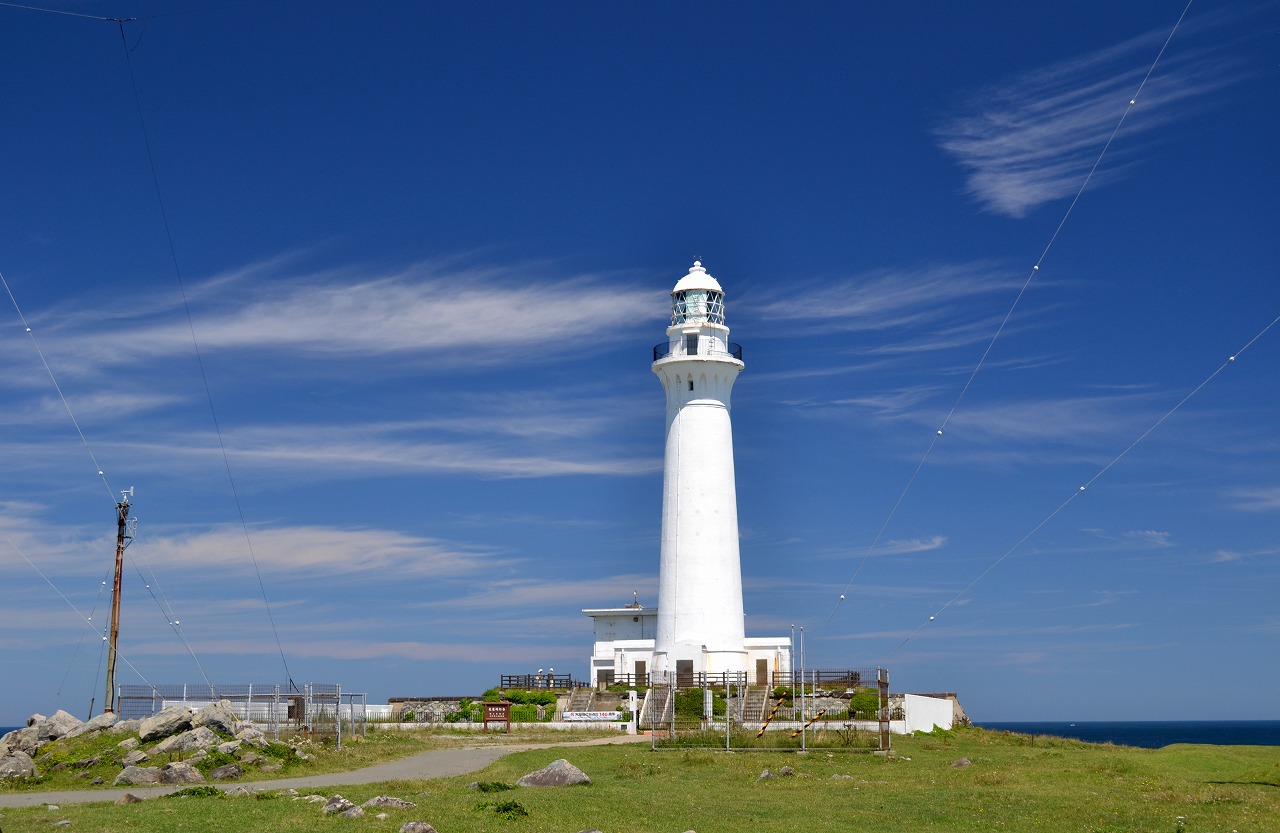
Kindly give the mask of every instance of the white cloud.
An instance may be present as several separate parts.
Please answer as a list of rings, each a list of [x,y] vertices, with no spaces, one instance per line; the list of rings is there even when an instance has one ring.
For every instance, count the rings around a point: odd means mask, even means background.
[[[192,324],[202,355],[222,351],[264,351],[327,361],[332,359],[424,357],[453,364],[502,363],[529,364],[564,355],[593,335],[641,326],[663,307],[660,293],[621,285],[615,276],[593,274],[562,276],[541,263],[506,266],[461,266],[452,262],[424,262],[377,275],[356,267],[309,272],[282,272],[279,260],[193,285]],[[191,326],[169,307],[150,309],[130,306],[108,309],[91,317],[61,308],[40,315],[46,350],[55,355],[54,373],[91,373],[98,369],[193,354]]]
[[[949,120],[937,130],[940,146],[957,160],[966,173],[966,190],[989,211],[1018,218],[1042,203],[1076,194],[1135,93],[1169,31],[1161,30],[1147,33],[1111,47],[1045,67],[973,93],[964,113]],[[1108,149],[1109,163],[1102,169],[1101,179],[1114,179],[1143,146],[1136,137],[1147,136],[1204,106],[1208,96],[1233,81],[1235,69],[1223,56],[1183,49],[1167,53],[1126,119],[1120,143]]]
[[[1280,511],[1280,487],[1269,487],[1271,488],[1245,489],[1235,491],[1232,497],[1231,507],[1242,511],[1272,513]]]

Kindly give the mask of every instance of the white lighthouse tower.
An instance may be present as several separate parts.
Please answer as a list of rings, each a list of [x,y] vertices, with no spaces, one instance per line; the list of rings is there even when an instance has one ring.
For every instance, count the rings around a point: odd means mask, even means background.
[[[693,674],[746,671],[744,625],[730,403],[733,384],[744,367],[740,348],[728,341],[723,289],[698,261],[672,290],[672,311],[666,344],[655,347],[652,369],[662,383],[666,397],[666,429],[658,610],[652,668],[659,679],[674,673],[678,678]]]
[[[634,602],[621,607],[584,609],[594,621],[595,639],[591,662],[591,679],[600,686],[613,684],[694,686],[718,680],[769,686],[775,675],[791,672],[791,649],[789,637],[745,638],[730,400],[735,379],[744,368],[741,347],[728,341],[723,288],[697,260],[671,291],[672,305],[666,341],[654,347],[652,369],[662,383],[666,396],[664,478],[657,609]]]

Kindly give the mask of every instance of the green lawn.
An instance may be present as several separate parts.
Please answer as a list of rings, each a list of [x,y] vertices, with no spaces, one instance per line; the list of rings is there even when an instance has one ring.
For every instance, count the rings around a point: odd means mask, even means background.
[[[154,799],[128,807],[105,804],[1,811],[0,826],[5,832],[52,829],[57,820],[69,820],[73,829],[120,833],[170,833],[174,831],[304,831],[349,829],[397,831],[406,820],[426,820],[443,833],[505,831],[569,833],[595,827],[609,833],[652,833],[768,831],[1072,831],[1076,833],[1273,833],[1280,830],[1280,748],[1184,746],[1147,750],[969,729],[942,736],[896,737],[893,756],[819,751],[801,755],[776,752],[652,751],[646,746],[601,746],[519,752],[474,775],[435,781],[361,786],[332,790],[358,803],[382,792],[417,802],[416,810],[389,810],[387,820],[322,818],[317,805],[276,797]],[[588,773],[595,783],[586,787],[529,789],[483,793],[465,788],[468,781],[509,782],[562,756]],[[792,766],[797,775],[758,781],[761,770]],[[507,818],[495,811],[504,802],[516,802],[528,815]],[[970,766],[952,766],[960,757],[970,759]]]

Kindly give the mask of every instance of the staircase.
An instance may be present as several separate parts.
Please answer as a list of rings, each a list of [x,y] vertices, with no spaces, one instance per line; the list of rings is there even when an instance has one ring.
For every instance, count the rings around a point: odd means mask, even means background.
[[[668,726],[673,718],[674,700],[672,696],[673,689],[665,687],[650,687],[646,693],[641,711],[641,717],[640,724],[642,728],[649,728],[656,723],[661,726]]]
[[[755,723],[763,721],[768,711],[769,705],[769,689],[762,687],[748,687],[743,703],[742,718],[743,723]]]
[[[565,710],[571,712],[590,711],[594,694],[594,689],[588,688],[578,688],[572,692]]]

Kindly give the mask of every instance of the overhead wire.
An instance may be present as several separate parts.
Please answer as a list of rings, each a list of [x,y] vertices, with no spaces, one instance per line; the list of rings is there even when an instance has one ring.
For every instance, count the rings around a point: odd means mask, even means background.
[[[1194,0],[1188,1],[1127,104],[1048,240],[1040,255],[1031,268],[1025,280],[942,422],[935,431],[925,451],[871,542],[863,551],[863,556],[833,605],[823,625],[829,625],[907,496],[944,433],[947,426],[960,407],[1031,284],[1036,277],[1081,197],[1094,176],[1128,116],[1182,23]]]
[[[976,585],[1005,560],[1011,556],[1097,481],[1223,372],[1227,368],[1235,364],[1238,358],[1280,321],[1280,316],[1276,316],[1243,346],[1216,368],[1202,381],[1100,469],[1088,480],[1073,491],[1070,496],[1049,513],[964,587],[911,632],[902,642],[886,655],[885,660],[901,649],[939,616],[973,589]]]
[[[234,478],[195,328],[184,278],[181,269],[160,183],[132,60],[124,29],[124,21],[117,21],[121,44],[127,66],[131,89],[156,198],[174,273],[180,293],[194,353],[233,500],[262,595],[266,612],[288,683],[294,685],[266,591],[264,582]]]

